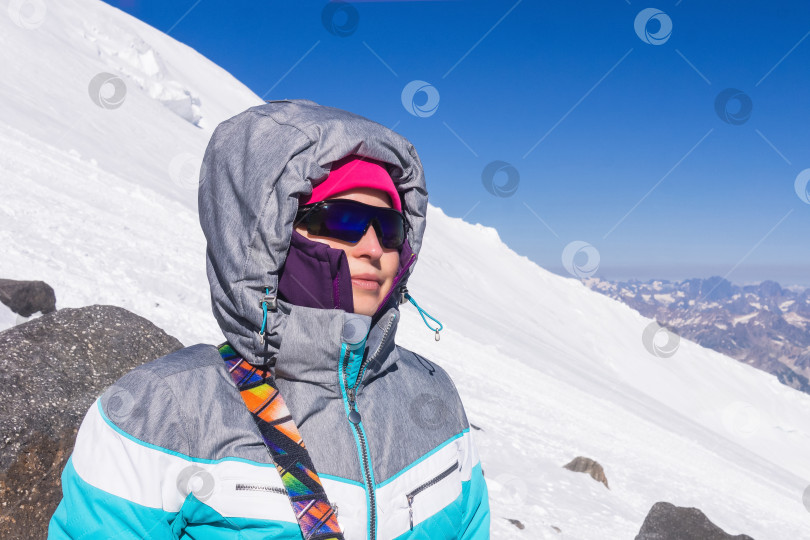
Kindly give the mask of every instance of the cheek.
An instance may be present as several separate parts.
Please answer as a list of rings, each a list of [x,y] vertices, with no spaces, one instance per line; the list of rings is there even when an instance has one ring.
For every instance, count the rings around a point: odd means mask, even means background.
[[[384,253],[381,259],[381,263],[382,269],[387,279],[393,280],[399,268],[400,255],[398,251],[396,250],[389,253]]]

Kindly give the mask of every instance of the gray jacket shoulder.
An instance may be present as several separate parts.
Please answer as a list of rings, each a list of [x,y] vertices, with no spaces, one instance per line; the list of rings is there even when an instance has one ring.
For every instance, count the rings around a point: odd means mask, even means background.
[[[397,344],[396,349],[399,356],[397,363],[398,369],[402,370],[406,380],[412,381],[413,391],[418,393],[422,403],[433,402],[432,407],[439,406],[451,413],[456,420],[458,429],[469,429],[469,424],[464,407],[456,386],[449,374],[437,363],[404,347]],[[429,406],[424,404],[423,408]]]
[[[198,344],[181,349],[137,367],[123,376],[105,391],[100,398],[102,409],[109,420],[128,435],[145,443],[193,457],[205,459],[218,459],[234,449],[221,446],[223,435],[222,430],[234,430],[235,434],[251,433],[255,428],[235,386],[229,377],[217,348],[209,344]],[[263,453],[246,457],[267,460]]]

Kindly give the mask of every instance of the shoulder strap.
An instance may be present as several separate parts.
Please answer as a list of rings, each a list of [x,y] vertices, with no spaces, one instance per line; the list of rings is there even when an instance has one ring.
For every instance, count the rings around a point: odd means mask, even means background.
[[[251,365],[236,354],[229,343],[225,342],[217,348],[227,368],[258,428],[280,475],[302,533],[305,540],[344,540],[337,518],[336,509],[329,501],[299,432],[270,372]]]

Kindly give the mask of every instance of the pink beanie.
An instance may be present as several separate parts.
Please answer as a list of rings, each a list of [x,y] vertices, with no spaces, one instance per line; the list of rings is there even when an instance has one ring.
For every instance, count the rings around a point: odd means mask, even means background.
[[[347,190],[360,187],[364,187],[381,190],[389,195],[393,208],[401,212],[402,210],[400,198],[394,183],[384,166],[384,162],[370,158],[351,154],[333,163],[329,175],[324,181],[316,186],[308,200],[300,202],[300,205],[318,202]]]

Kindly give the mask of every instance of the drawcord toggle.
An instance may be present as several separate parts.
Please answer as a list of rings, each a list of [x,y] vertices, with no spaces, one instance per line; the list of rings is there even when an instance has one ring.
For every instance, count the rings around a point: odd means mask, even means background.
[[[417,309],[427,327],[435,332],[435,340],[439,342],[440,336],[440,332],[443,328],[442,323],[422,309],[410,295],[408,292],[407,287],[402,287],[400,295],[400,304],[410,301]],[[440,325],[436,328],[432,328],[425,319],[425,315]]]
[[[264,342],[265,331],[267,319],[268,303],[271,310],[274,311],[277,309],[277,301],[275,295],[270,295],[268,286],[265,290],[265,295],[261,301],[261,305],[263,310],[263,318],[262,325],[260,331],[260,337],[263,344]]]

